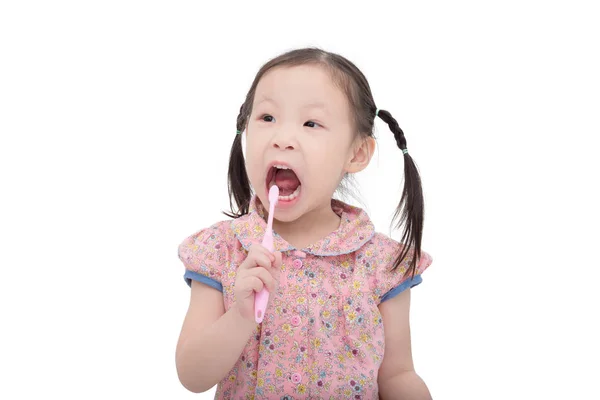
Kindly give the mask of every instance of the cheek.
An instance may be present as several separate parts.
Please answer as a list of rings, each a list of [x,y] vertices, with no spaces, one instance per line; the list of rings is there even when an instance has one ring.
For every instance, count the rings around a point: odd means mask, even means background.
[[[248,135],[246,139],[246,158],[245,160],[247,173],[251,183],[254,188],[259,182],[264,171],[262,171],[263,165],[263,160],[262,155],[264,151],[264,144],[260,142],[259,138],[255,136]]]
[[[342,169],[345,165],[347,154],[345,144],[340,145],[338,142],[333,141],[330,143],[323,142],[317,143],[311,147],[310,152],[312,156],[309,156],[311,163],[317,170],[321,168],[321,166],[329,170],[333,170]]]
[[[338,148],[328,148],[320,147],[313,150],[314,154],[308,163],[308,174],[312,183],[311,187],[316,190],[326,193],[332,192],[337,186],[341,177],[344,172],[345,162],[344,153]]]
[[[251,123],[248,126],[246,133],[246,144],[247,150],[260,148],[264,148],[269,137],[266,133],[264,127],[259,126]]]
[[[264,149],[264,135],[257,134],[259,133],[252,130],[252,133],[247,133],[245,142],[246,146],[245,150],[247,155],[247,158],[251,159],[256,158],[256,155],[261,153]]]

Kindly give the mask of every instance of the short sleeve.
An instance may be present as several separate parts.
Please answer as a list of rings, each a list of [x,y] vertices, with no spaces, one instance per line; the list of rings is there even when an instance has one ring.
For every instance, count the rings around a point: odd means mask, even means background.
[[[379,266],[378,276],[379,288],[382,295],[379,302],[383,302],[396,296],[407,289],[414,287],[422,283],[422,274],[432,263],[433,259],[431,255],[425,251],[421,250],[421,257],[418,263],[414,276],[408,270],[413,258],[413,250],[411,249],[396,270],[392,270],[393,261],[397,253],[395,253],[388,259],[392,261]]]
[[[218,290],[223,292],[223,279],[224,273],[229,263],[228,251],[222,230],[222,224],[216,224],[208,228],[203,229],[187,237],[178,247],[178,256],[185,268],[184,277],[185,282],[191,287],[191,281],[193,280],[201,282]]]

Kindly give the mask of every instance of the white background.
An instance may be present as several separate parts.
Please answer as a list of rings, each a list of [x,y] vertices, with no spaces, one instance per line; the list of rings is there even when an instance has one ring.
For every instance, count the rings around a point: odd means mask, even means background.
[[[292,48],[312,45],[340,53],[356,63],[368,77],[378,106],[392,112],[405,132],[409,150],[421,171],[426,205],[423,248],[435,258],[420,287],[413,289],[412,324],[414,363],[436,399],[599,399],[598,258],[598,156],[600,69],[598,16],[592,1],[316,2],[251,2],[63,1],[45,2],[5,1],[0,6],[0,203],[0,310],[0,398],[127,399],[210,399],[214,393],[190,394],[178,381],[174,362],[175,346],[190,296],[176,248],[185,237],[219,220],[227,208],[226,169],[237,113],[256,72],[266,60]],[[361,198],[380,232],[386,233],[402,184],[402,156],[381,120],[376,124],[379,147],[371,166],[358,176]]]

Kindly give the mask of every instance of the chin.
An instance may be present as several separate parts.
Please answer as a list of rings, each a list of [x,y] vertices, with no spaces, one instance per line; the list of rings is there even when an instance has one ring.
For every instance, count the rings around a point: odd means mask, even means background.
[[[276,206],[274,215],[274,219],[278,220],[276,221],[287,223],[295,221],[299,219],[303,214],[303,213],[300,209],[296,209],[278,210]]]

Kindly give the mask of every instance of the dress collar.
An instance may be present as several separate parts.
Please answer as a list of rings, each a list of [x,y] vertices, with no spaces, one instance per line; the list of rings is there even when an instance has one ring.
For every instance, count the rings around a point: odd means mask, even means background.
[[[359,249],[372,238],[375,232],[374,226],[365,211],[360,208],[350,205],[336,199],[331,199],[332,210],[342,218],[338,229],[315,243],[302,249],[297,249],[286,241],[274,231],[273,236],[273,245],[275,250],[280,252],[296,250],[318,256],[333,256],[351,253]],[[255,194],[251,200],[248,214],[233,220],[231,225],[236,237],[247,251],[253,243],[261,243],[266,228],[265,209]]]

